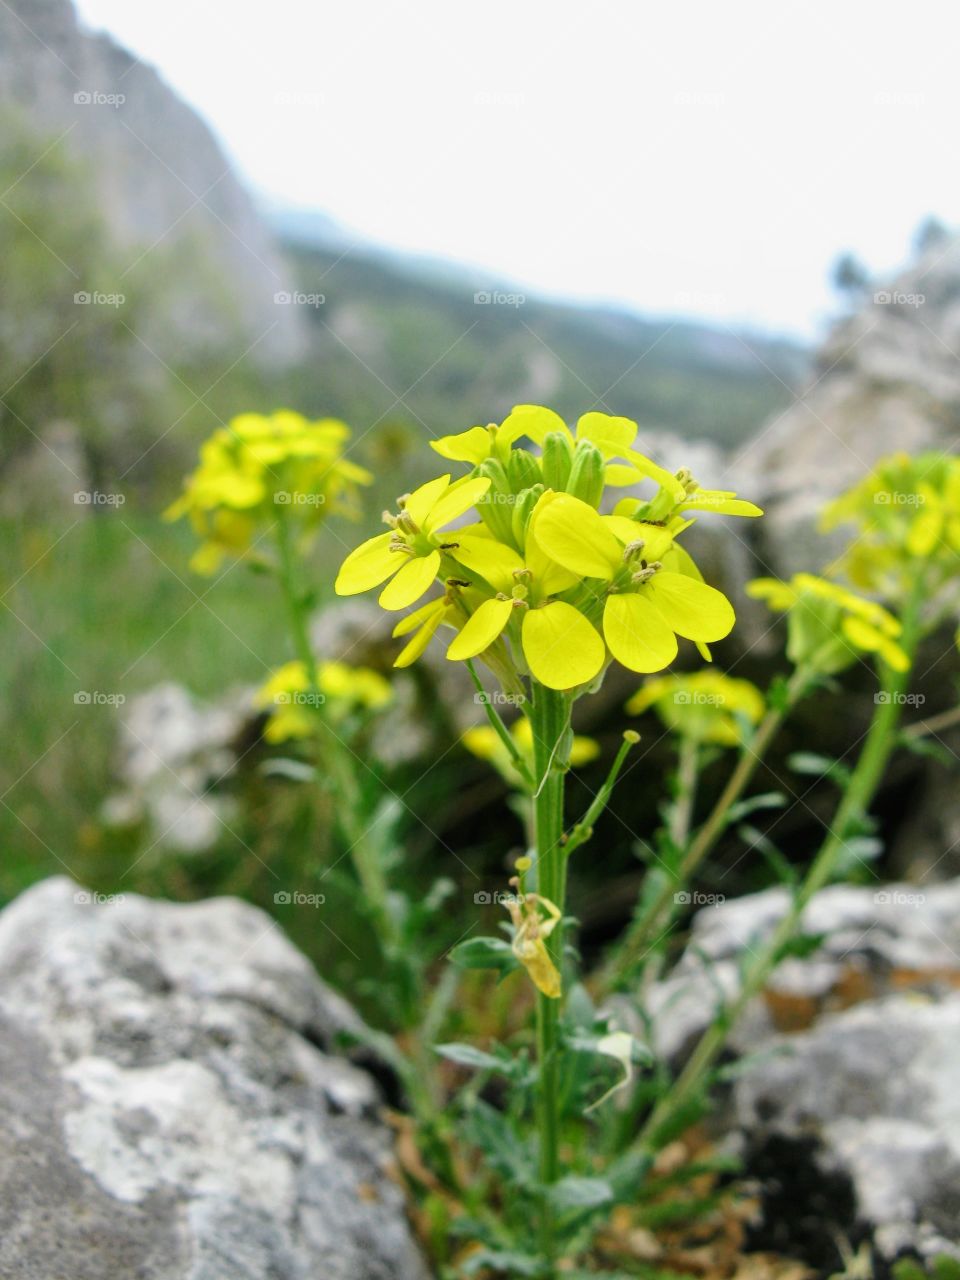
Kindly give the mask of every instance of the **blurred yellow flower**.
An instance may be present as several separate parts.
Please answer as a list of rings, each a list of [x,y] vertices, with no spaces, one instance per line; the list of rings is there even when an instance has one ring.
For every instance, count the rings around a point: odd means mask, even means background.
[[[745,726],[757,725],[765,712],[764,696],[751,682],[716,672],[705,670],[689,673],[657,677],[648,681],[626,704],[627,713],[637,715],[652,707],[667,727],[682,735],[701,742],[732,747],[742,745]]]
[[[810,662],[826,673],[834,673],[849,665],[861,653],[876,653],[895,671],[906,671],[910,664],[907,655],[896,641],[901,632],[900,622],[876,601],[867,600],[839,584],[805,573],[798,573],[787,582],[769,578],[755,579],[747,585],[747,595],[767,602],[771,610],[790,613],[788,654],[794,663]]]
[[[497,732],[489,725],[470,727],[462,734],[461,742],[477,758],[488,761],[511,785],[517,781],[517,775],[510,754]],[[527,717],[522,716],[511,725],[509,732],[519,752],[533,773],[534,759],[534,749],[531,725]],[[574,735],[569,760],[570,766],[579,767],[596,759],[600,753],[600,745],[589,737]]]
[[[241,414],[201,445],[199,466],[185,481],[183,493],[163,514],[170,521],[188,516],[202,544],[191,560],[191,568],[200,573],[213,574],[227,555],[242,557],[248,550],[259,528],[281,518],[295,518],[301,529],[317,525],[330,514],[354,515],[358,486],[371,483],[371,474],[343,456],[342,448],[351,431],[344,423],[331,419],[312,421],[293,411],[281,410],[269,415]]]
[[[392,690],[388,680],[371,669],[331,661],[319,663],[317,669],[317,689],[313,690],[304,662],[291,661],[278,668],[254,694],[254,706],[271,712],[264,733],[265,740],[272,743],[311,736],[316,727],[313,714],[320,705],[331,719],[336,720],[355,710],[374,711],[385,707],[392,699]]]

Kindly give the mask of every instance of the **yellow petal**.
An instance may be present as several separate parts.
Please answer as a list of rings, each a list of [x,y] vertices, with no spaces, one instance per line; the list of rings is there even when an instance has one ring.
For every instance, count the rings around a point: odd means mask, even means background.
[[[651,523],[637,521],[614,515],[600,517],[606,527],[624,544],[642,540],[644,544],[643,555],[648,562],[659,561],[673,547],[673,536],[667,529]]]
[[[513,607],[512,600],[485,600],[471,616],[448,649],[446,655],[449,660],[465,660],[476,656],[488,648],[499,636],[509,622]]]
[[[548,557],[572,572],[587,577],[609,579],[622,562],[622,548],[617,539],[604,524],[598,513],[586,503],[568,494],[558,494],[550,501],[537,509],[535,522],[531,522],[535,539]]]
[[[464,432],[445,436],[429,442],[434,451],[447,459],[478,464],[491,455],[491,432],[483,426],[475,426]]]
[[[598,412],[590,412],[581,416],[577,424],[576,432],[577,438],[589,440],[597,446],[605,457],[626,456],[633,444],[637,434],[638,428],[636,423],[624,417],[617,417]]]
[[[682,502],[681,509],[711,511],[719,514],[746,517],[760,517],[764,511],[752,503],[721,491],[696,490],[687,500]]]
[[[435,551],[424,557],[404,558],[405,562],[400,569],[380,594],[379,603],[384,609],[393,610],[405,609],[419,599],[435,580],[441,559],[439,552]]]
[[[410,494],[405,505],[405,510],[418,527],[422,529],[432,509],[441,498],[450,484],[450,475],[446,474],[419,487]]]
[[[523,650],[533,676],[546,687],[559,690],[572,688],[593,679],[602,668],[606,655],[602,638],[582,614],[566,602],[555,601],[543,607],[530,609],[525,614],[522,627]]]
[[[531,405],[517,405],[504,421],[499,429],[498,438],[505,443],[510,443],[525,435],[538,444],[542,444],[545,436],[551,432],[559,432],[572,441],[573,437],[562,418],[552,410],[541,406]]]
[[[662,616],[649,600],[636,593],[608,595],[604,611],[603,625],[606,641],[615,658],[628,669],[644,674],[660,671],[671,663],[677,654],[677,643],[674,633]]]
[[[360,593],[378,585],[401,567],[405,558],[401,553],[389,551],[392,535],[388,532],[367,540],[350,553],[341,567],[335,583],[335,592],[340,595],[350,595]]]
[[[486,492],[490,485],[490,479],[486,477],[478,477],[458,482],[449,487],[428,513],[424,521],[416,521],[428,532],[439,529],[467,511]]]
[[[535,940],[525,940],[512,946],[514,953],[524,966],[538,990],[547,997],[557,999],[561,997],[561,977],[548,952],[545,943],[539,938]]]
[[[734,608],[721,592],[688,576],[664,570],[658,573],[642,588],[670,626],[677,634],[692,640],[710,643],[722,639],[732,630],[735,620]]]
[[[442,598],[438,600],[433,600],[422,606],[400,619],[393,629],[392,636],[397,638],[410,633],[424,623],[436,611],[442,613],[446,607],[446,602]]]
[[[447,615],[447,608],[441,600],[440,606],[421,626],[414,634],[396,659],[393,665],[397,668],[404,668],[409,666],[421,656],[428,646],[431,639]]]
[[[456,536],[457,548],[451,552],[454,558],[470,572],[479,575],[497,591],[509,593],[516,584],[513,571],[523,568],[523,560],[515,550],[491,538],[462,533],[458,531]]]

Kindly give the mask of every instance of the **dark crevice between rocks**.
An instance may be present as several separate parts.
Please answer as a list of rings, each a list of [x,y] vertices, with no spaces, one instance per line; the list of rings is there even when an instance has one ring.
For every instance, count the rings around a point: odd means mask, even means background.
[[[820,1145],[816,1138],[771,1135],[749,1147],[744,1160],[746,1173],[760,1185],[761,1211],[756,1222],[747,1230],[746,1251],[771,1252],[801,1260],[825,1277],[843,1271],[845,1266],[837,1241],[842,1241],[855,1250],[869,1234],[858,1221],[856,1197],[850,1178],[845,1173],[825,1171],[818,1161]]]

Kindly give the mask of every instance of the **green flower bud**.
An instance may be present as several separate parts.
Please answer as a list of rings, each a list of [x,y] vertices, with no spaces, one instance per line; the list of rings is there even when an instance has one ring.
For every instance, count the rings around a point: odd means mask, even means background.
[[[506,470],[511,490],[515,494],[519,494],[524,490],[538,484],[541,480],[540,467],[536,458],[527,450],[519,447],[511,450],[508,460]]]
[[[599,449],[589,441],[583,440],[576,445],[573,462],[566,488],[567,492],[585,502],[594,508],[598,507],[604,486],[604,459]]]
[[[514,545],[511,520],[514,502],[512,491],[505,468],[498,460],[491,458],[484,461],[477,469],[477,475],[488,477],[491,481],[490,487],[485,495],[477,501],[476,508],[483,522],[497,540],[509,545]]]
[[[527,527],[536,503],[544,491],[544,484],[537,484],[532,487],[523,491],[518,497],[514,505],[512,515],[512,530],[515,542],[518,546],[523,547]]]
[[[550,432],[545,436],[542,451],[541,467],[544,484],[548,487],[560,492],[565,490],[573,461],[573,449],[568,437],[558,432]]]

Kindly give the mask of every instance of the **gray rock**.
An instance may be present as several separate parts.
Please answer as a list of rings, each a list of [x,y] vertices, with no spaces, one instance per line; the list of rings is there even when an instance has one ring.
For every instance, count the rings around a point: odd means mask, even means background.
[[[907,1249],[928,1257],[947,1251],[960,1259],[960,1058],[955,1051],[960,1033],[960,995],[953,994],[936,1004],[896,995],[827,1017],[813,1031],[773,1041],[762,1060],[747,1068],[734,1087],[733,1120],[755,1149],[772,1138],[815,1141],[815,1161],[825,1173],[845,1175],[853,1185],[858,1221],[871,1230],[875,1247],[888,1259]]]
[[[835,885],[816,895],[801,918],[804,933],[824,936],[820,946],[810,957],[785,959],[769,982],[766,997],[752,1002],[734,1035],[732,1045],[742,1053],[764,1044],[776,1030],[775,1013],[778,1001],[789,1010],[791,1003],[812,1016],[848,1000],[885,995],[897,981],[907,981],[936,994],[960,982],[960,884],[959,880],[922,887],[906,884],[885,885],[876,889]],[[786,891],[773,889],[704,908],[695,915],[689,944],[670,975],[651,989],[648,1002],[657,1050],[669,1059],[678,1057],[712,1019],[721,1001],[739,992],[741,959],[768,938],[788,907]]]
[[[881,456],[898,451],[915,452],[931,448],[955,449],[960,419],[960,238],[932,248],[887,287],[870,296],[857,313],[836,326],[817,355],[813,378],[791,407],[776,416],[730,461],[731,472],[752,471],[760,487],[754,496],[769,513],[758,531],[760,555],[783,576],[800,569],[816,571],[832,558],[835,542],[816,536],[816,516],[824,503],[862,476]]]
[[[234,899],[179,905],[130,896],[104,900],[59,877],[27,891],[0,915],[0,1091],[3,1137],[0,1147],[0,1275],[26,1280],[265,1280],[388,1280],[425,1280],[427,1272],[405,1219],[402,1193],[389,1177],[390,1143],[377,1115],[378,1090],[367,1074],[332,1051],[336,1034],[361,1027],[353,1011],[323,983],[265,914]]]

